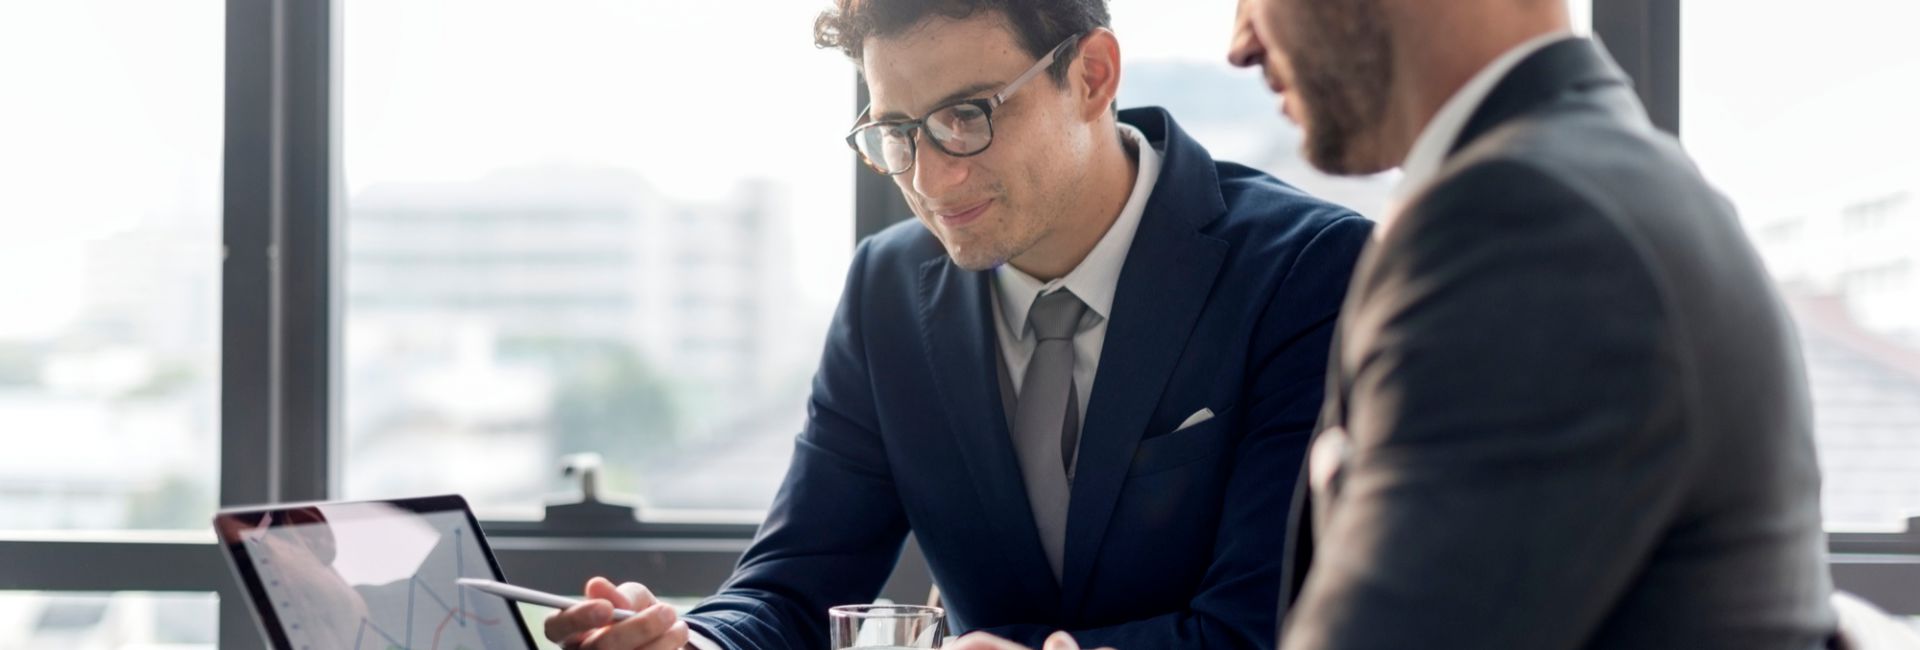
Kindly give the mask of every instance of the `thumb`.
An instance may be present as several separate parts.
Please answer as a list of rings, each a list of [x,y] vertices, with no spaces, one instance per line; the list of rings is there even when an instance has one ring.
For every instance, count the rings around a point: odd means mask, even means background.
[[[1057,631],[1048,637],[1044,643],[1043,650],[1080,650],[1076,642],[1069,634],[1064,631]]]

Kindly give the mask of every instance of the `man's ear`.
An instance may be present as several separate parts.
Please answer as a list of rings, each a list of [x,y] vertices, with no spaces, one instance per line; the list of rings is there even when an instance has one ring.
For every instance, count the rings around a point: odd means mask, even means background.
[[[1111,30],[1104,28],[1096,28],[1081,38],[1077,46],[1078,52],[1075,63],[1069,70],[1069,80],[1080,100],[1082,119],[1095,120],[1112,110],[1117,94],[1121,73],[1121,53],[1117,39]]]

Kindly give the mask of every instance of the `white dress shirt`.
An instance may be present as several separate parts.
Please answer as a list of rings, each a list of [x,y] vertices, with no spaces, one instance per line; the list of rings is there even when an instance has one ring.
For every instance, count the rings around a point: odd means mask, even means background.
[[[1037,343],[1027,322],[1028,312],[1038,296],[1066,287],[1088,306],[1074,337],[1075,356],[1074,379],[1083,423],[1120,274],[1161,166],[1160,154],[1148,143],[1144,134],[1132,125],[1118,124],[1121,133],[1138,153],[1138,168],[1134,187],[1121,213],[1086,258],[1069,274],[1045,284],[1005,263],[995,269],[993,309],[998,341],[1012,379],[1014,393],[1018,394],[1029,359]],[[695,650],[722,650],[718,644],[696,632],[690,632],[688,645]]]
[[[1412,199],[1439,175],[1449,152],[1468,122],[1501,80],[1525,59],[1545,47],[1575,36],[1570,32],[1561,31],[1535,37],[1509,50],[1484,67],[1448,99],[1418,135],[1401,167],[1403,175],[1393,194],[1391,204],[1372,232],[1376,238],[1383,236],[1408,200]]]
[[[1119,124],[1119,131],[1137,152],[1138,167],[1133,189],[1117,218],[1083,261],[1065,276],[1044,283],[1007,263],[994,269],[992,302],[997,336],[1015,396],[1019,395],[1030,358],[1038,343],[1027,320],[1030,309],[1039,297],[1065,287],[1088,306],[1072,339],[1075,352],[1073,376],[1083,427],[1120,275],[1161,167],[1161,154],[1147,142],[1144,134],[1131,125]]]

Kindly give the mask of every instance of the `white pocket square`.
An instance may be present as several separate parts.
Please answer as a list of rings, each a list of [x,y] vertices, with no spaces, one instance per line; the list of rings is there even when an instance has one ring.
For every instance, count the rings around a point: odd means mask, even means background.
[[[1181,425],[1175,429],[1175,432],[1187,429],[1207,421],[1213,418],[1215,414],[1210,408],[1204,408],[1189,416]]]

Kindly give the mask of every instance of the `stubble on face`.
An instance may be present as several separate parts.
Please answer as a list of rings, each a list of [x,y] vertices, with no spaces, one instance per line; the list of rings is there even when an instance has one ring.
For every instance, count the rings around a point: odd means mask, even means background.
[[[1381,0],[1251,0],[1270,4],[1264,11],[1267,30],[1287,60],[1283,81],[1292,93],[1289,111],[1306,131],[1304,153],[1311,164],[1331,174],[1362,175],[1385,171],[1398,163],[1382,151],[1390,88],[1394,80],[1393,49]]]
[[[987,270],[1003,264],[1029,247],[1042,236],[1040,225],[1033,220],[1019,218],[1019,206],[1010,204],[1005,187],[999,183],[993,183],[977,195],[992,202],[987,211],[974,222],[959,226],[951,226],[945,223],[935,208],[930,206],[927,198],[915,192],[909,187],[902,187],[903,193],[918,219],[941,242],[956,265],[968,271]]]

